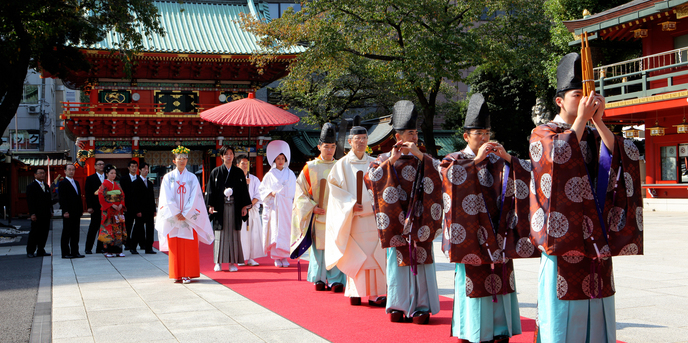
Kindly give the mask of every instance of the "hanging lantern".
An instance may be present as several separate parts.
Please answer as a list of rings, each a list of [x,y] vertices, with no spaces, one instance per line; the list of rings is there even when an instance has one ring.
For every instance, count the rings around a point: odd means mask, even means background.
[[[677,128],[677,133],[679,134],[688,133],[688,123],[686,123],[685,115],[684,115],[682,124],[675,125],[673,126]]]
[[[671,21],[668,21],[658,24],[662,26],[662,31],[672,31],[676,30],[676,22]]]
[[[648,37],[648,29],[635,29],[637,30],[633,30],[634,34],[634,38],[644,38]]]
[[[631,127],[630,129],[624,130],[622,131],[624,138],[639,138],[641,130]]]
[[[659,126],[657,121],[656,120],[655,125],[656,126],[648,128],[650,131],[650,135],[653,136],[664,136],[665,134],[665,129],[667,128]]]

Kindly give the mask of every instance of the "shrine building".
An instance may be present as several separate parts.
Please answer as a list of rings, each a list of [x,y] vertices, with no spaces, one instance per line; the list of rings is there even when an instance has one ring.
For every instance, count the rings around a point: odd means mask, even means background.
[[[125,70],[125,65],[117,53],[111,53],[118,41],[116,33],[112,32],[100,43],[81,49],[92,66],[88,73],[75,75],[69,82],[83,89],[81,102],[64,102],[63,109],[64,130],[79,146],[76,158],[82,165],[75,178],[84,184],[85,177],[95,172],[94,166],[96,159],[118,166],[120,175],[126,175],[129,160],[145,161],[151,166],[149,177],[158,182],[173,167],[171,150],[179,144],[191,149],[187,169],[197,174],[203,185],[211,169],[222,163],[216,152],[223,145],[234,146],[237,156],[250,153],[252,172],[262,178],[264,148],[270,139],[266,134],[275,127],[252,127],[250,136],[248,127],[219,126],[203,120],[198,113],[224,103],[244,98],[287,74],[287,67],[301,50],[295,49],[280,55],[260,73],[250,60],[252,54],[259,49],[257,37],[243,30],[237,22],[242,14],[269,20],[273,3],[246,1],[154,1],[165,35],[144,40],[144,49],[135,55],[130,77]]]
[[[576,20],[563,22],[576,39],[571,45],[580,44],[580,35],[587,31],[590,40],[640,40],[642,44],[641,57],[609,65],[593,68],[597,92],[605,96],[607,102],[604,118],[606,122],[627,127],[623,134],[628,138],[644,139],[645,178],[642,183],[644,194],[644,205],[646,209],[676,211],[684,211],[688,201],[688,124],[686,120],[688,109],[688,0],[635,0],[611,9]]]

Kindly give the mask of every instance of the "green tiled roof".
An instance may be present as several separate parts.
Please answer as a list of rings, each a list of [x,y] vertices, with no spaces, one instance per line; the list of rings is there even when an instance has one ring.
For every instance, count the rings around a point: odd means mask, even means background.
[[[227,3],[195,3],[172,1],[154,1],[160,16],[160,23],[166,34],[163,36],[155,35],[143,42],[143,52],[179,53],[200,54],[252,54],[260,49],[257,43],[258,39],[255,35],[242,30],[238,22],[240,13],[252,15],[262,19],[270,20],[266,4],[262,3],[256,6],[252,0],[247,0],[245,4]],[[111,31],[106,36],[104,40],[91,46],[82,46],[89,49],[112,49],[119,40],[117,32]],[[299,47],[282,53],[286,54],[297,54],[305,50]]]
[[[454,147],[456,141],[454,137],[456,133],[455,131],[447,130],[434,130],[435,139],[435,143],[441,147],[438,152],[438,156],[445,156],[457,150]],[[424,135],[420,132],[419,135],[421,137]]]
[[[292,137],[292,142],[303,155],[313,157],[317,156],[313,149],[316,147],[319,142],[320,131],[316,130],[299,130],[299,133],[293,136]]]

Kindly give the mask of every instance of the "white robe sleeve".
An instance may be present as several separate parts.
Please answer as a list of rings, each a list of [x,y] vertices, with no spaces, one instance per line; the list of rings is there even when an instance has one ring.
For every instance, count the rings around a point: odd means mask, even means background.
[[[326,233],[325,260],[327,269],[333,268],[342,257],[347,248],[354,214],[352,209],[356,203],[356,195],[349,192],[347,185],[344,167],[345,161],[341,161],[335,164],[327,179],[329,187],[328,210],[326,214]]]

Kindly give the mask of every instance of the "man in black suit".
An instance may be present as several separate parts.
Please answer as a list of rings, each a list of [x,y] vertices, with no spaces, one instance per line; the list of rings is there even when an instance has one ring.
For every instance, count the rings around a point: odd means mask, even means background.
[[[81,258],[86,257],[78,252],[78,247],[80,232],[80,219],[83,213],[83,206],[81,196],[81,191],[79,183],[73,177],[76,170],[75,165],[67,165],[65,169],[66,178],[59,183],[58,188],[59,201],[63,216],[63,229],[61,239],[62,258]]]
[[[48,186],[44,183],[46,174],[45,169],[39,167],[34,173],[35,180],[27,185],[26,190],[28,207],[31,220],[31,228],[28,239],[27,246],[27,256],[31,258],[37,256],[49,256],[52,254],[45,252],[45,245],[48,237],[50,225],[50,220],[53,215],[51,193]]]
[[[149,172],[149,167],[147,163],[143,162],[139,164],[140,176],[134,181],[132,186],[134,194],[136,194],[137,200],[135,204],[136,208],[133,209],[127,208],[135,214],[135,222],[132,234],[132,247],[135,249],[137,241],[142,250],[143,248],[146,254],[157,254],[153,249],[154,235],[154,218],[156,214],[157,208],[155,200],[153,183],[146,178]]]
[[[92,248],[99,233],[101,221],[101,207],[97,192],[105,178],[104,172],[103,172],[105,164],[103,160],[96,160],[95,167],[96,173],[93,174],[87,177],[85,183],[85,194],[87,206],[87,212],[91,214],[91,219],[86,239],[85,252],[87,254],[92,254]],[[103,246],[101,242],[96,245],[96,253],[103,253]]]
[[[132,159],[128,164],[129,173],[121,177],[120,184],[125,197],[125,205],[126,209],[125,216],[125,224],[127,232],[127,239],[126,248],[133,254],[138,254],[135,243],[136,241],[132,234],[133,225],[136,218],[136,214],[138,210],[138,195],[133,188],[133,183],[138,177],[137,173],[138,167],[138,162]]]

